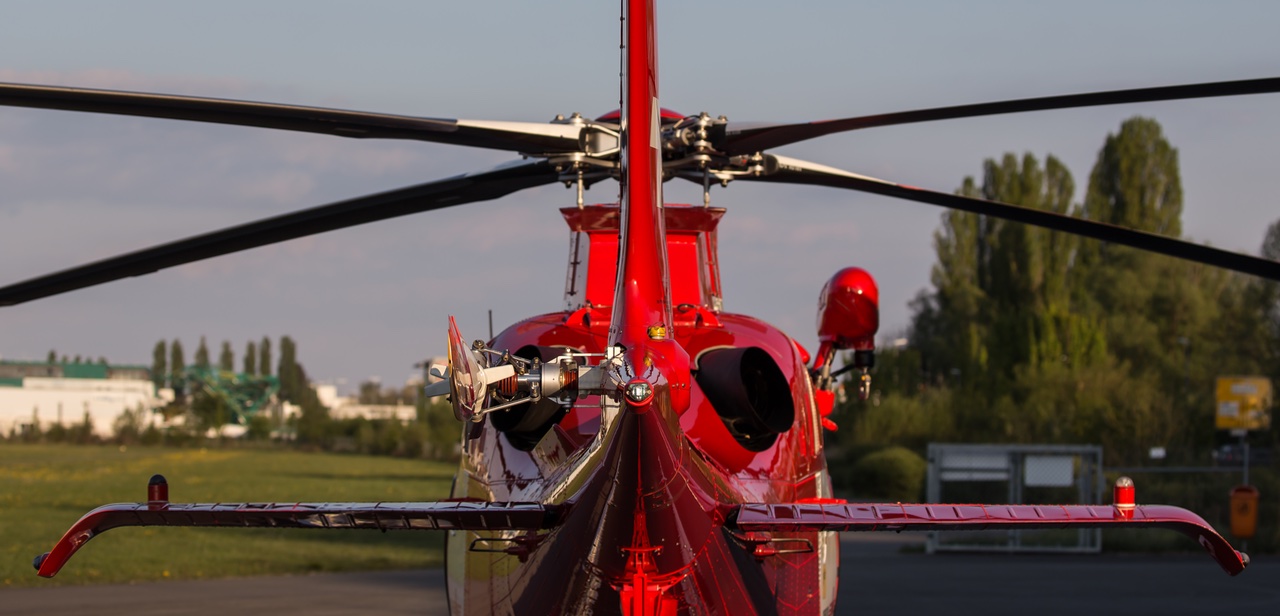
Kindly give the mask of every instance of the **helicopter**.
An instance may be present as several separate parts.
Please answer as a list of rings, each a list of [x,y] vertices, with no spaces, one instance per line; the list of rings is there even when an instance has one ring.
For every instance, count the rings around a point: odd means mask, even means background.
[[[152,11],[77,4],[76,19],[29,4],[0,26],[0,81],[161,92],[415,114],[547,122],[557,114],[596,115],[617,107],[617,53],[616,6],[578,0],[551,0],[530,5],[496,2],[500,19],[477,7],[391,3],[374,12],[319,11],[280,3],[269,10],[243,2]],[[664,105],[683,112],[705,111],[735,120],[797,120],[1086,91],[1248,78],[1272,72],[1266,61],[1280,51],[1262,27],[1270,7],[1214,12],[1194,5],[1153,12],[1140,3],[1079,4],[1052,17],[1055,28],[1090,33],[1089,46],[1068,37],[1041,36],[1042,10],[1001,5],[811,3],[803,11],[711,2],[662,11]],[[572,189],[553,184],[503,199],[281,244],[10,308],[0,325],[5,357],[43,357],[49,348],[92,348],[94,356],[127,357],[165,332],[198,331],[236,342],[284,332],[302,343],[307,374],[328,384],[378,374],[384,383],[406,379],[425,354],[441,355],[439,327],[453,313],[464,331],[485,335],[487,309],[499,328],[532,312],[511,303],[512,296],[556,302],[563,286],[564,226],[555,210],[573,199]],[[252,219],[499,164],[505,152],[391,140],[349,140],[295,132],[10,108],[0,126],[6,221],[0,227],[0,280],[11,281]],[[939,190],[951,190],[985,158],[1029,149],[1058,156],[1082,184],[1106,133],[1136,113],[1158,118],[1183,163],[1186,235],[1237,251],[1253,251],[1274,215],[1255,187],[1280,143],[1265,97],[1237,97],[1020,114],[854,131],[789,146],[780,153]],[[894,337],[910,323],[909,301],[928,283],[939,210],[882,197],[819,188],[740,183],[713,187],[713,203],[732,209],[721,225],[721,264],[729,305],[775,324],[810,348],[817,344],[811,303],[835,264],[856,263],[878,277],[884,334]],[[692,60],[742,45],[747,34],[753,57],[719,63],[711,73]],[[700,203],[701,186],[681,181],[664,186],[669,201]],[[466,269],[442,266],[441,253],[474,249]],[[616,183],[606,182],[587,192],[594,201],[616,200]],[[556,260],[553,268],[509,256],[517,252]],[[571,67],[553,68],[548,58],[572,58]],[[85,318],[84,302],[95,304],[94,318]]]
[[[1249,561],[1195,515],[1174,507],[1136,505],[1133,482],[1119,480],[1110,506],[1074,506],[849,504],[833,497],[822,454],[823,417],[831,410],[831,362],[838,351],[851,351],[865,383],[879,318],[876,282],[861,268],[839,270],[819,296],[819,346],[813,355],[782,332],[750,317],[723,311],[716,264],[716,224],[724,212],[707,204],[712,183],[777,182],[847,188],[1004,217],[1279,279],[1275,262],[1109,226],[897,184],[769,152],[771,148],[837,131],[921,120],[1081,105],[1280,91],[1280,79],[1263,79],[1032,99],[813,123],[740,125],[705,113],[686,117],[659,104],[653,4],[639,0],[625,5],[625,95],[621,110],[592,119],[572,115],[545,125],[429,119],[232,101],[16,84],[0,84],[0,104],[217,122],[365,137],[378,135],[512,150],[526,157],[490,169],[293,213],[148,249],[0,288],[0,303],[16,304],[196,260],[350,225],[494,198],[536,185],[563,183],[580,187],[578,203],[561,211],[573,234],[565,311],[525,319],[488,341],[466,342],[452,319],[448,329],[449,363],[436,369],[444,384],[426,393],[449,396],[463,428],[463,463],[450,500],[429,503],[185,504],[169,502],[164,477],[152,477],[144,503],[105,506],[88,514],[35,563],[41,575],[52,576],[87,540],[112,527],[138,525],[282,526],[335,529],[428,530],[449,532],[450,602],[457,612],[527,611],[673,614],[682,611],[823,613],[834,609],[834,531],[944,530],[953,528],[1147,526],[1174,528],[1194,537],[1229,574],[1240,573]],[[661,187],[668,176],[702,183],[703,205],[664,205]],[[611,178],[624,186],[619,204],[589,205],[580,197],[589,184]]]

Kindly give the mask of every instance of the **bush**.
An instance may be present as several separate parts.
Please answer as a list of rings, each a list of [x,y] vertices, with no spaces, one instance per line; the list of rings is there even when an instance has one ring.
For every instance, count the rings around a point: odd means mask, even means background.
[[[957,439],[956,412],[952,406],[955,399],[950,390],[943,388],[932,388],[911,396],[896,393],[878,394],[866,402],[854,401],[842,406],[836,419],[841,428],[837,437],[843,446],[872,446],[878,449],[885,443],[893,443],[914,448],[923,448],[930,442],[947,442]]]
[[[252,415],[249,419],[246,434],[247,440],[260,441],[266,441],[270,439],[272,428],[272,424],[271,419],[267,413],[260,412]]]
[[[862,457],[853,466],[850,473],[851,486],[858,497],[882,498],[902,502],[920,502],[927,468],[927,463],[922,457],[908,449],[896,446],[880,450]]]
[[[164,439],[164,433],[153,424],[149,424],[140,436],[140,444],[148,446],[156,446],[161,444]]]
[[[113,432],[115,440],[118,444],[127,445],[137,443],[141,436],[146,417],[146,412],[140,403],[135,409],[126,409],[113,421]]]

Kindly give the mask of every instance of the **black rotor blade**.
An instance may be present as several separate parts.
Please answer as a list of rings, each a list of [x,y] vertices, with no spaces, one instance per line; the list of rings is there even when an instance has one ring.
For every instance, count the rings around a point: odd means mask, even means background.
[[[766,174],[756,177],[742,175],[741,180],[825,186],[855,190],[956,209],[1069,233],[1232,270],[1273,280],[1280,281],[1280,262],[1108,224],[1027,207],[933,191],[885,181],[787,157],[766,155]]]
[[[8,306],[120,279],[152,273],[161,269],[270,244],[353,226],[466,203],[494,199],[522,189],[557,182],[558,175],[553,166],[544,161],[518,161],[488,171],[466,174],[298,211],[205,234],[106,259],[0,288],[0,306]]]
[[[795,124],[726,124],[722,135],[712,139],[718,149],[730,155],[749,154],[830,134],[874,127],[1021,112],[1158,101],[1243,95],[1280,92],[1280,78],[1257,79],[1064,95],[954,106]]]
[[[580,143],[581,127],[563,124],[552,124],[441,119],[212,98],[8,83],[0,83],[0,105],[174,119],[308,132],[355,138],[379,138],[427,141],[528,153],[578,152],[582,149]]]

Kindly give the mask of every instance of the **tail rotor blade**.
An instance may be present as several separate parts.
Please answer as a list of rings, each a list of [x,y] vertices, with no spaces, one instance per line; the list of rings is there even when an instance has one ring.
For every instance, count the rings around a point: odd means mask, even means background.
[[[457,420],[465,422],[471,420],[477,413],[485,398],[487,383],[482,368],[463,339],[452,314],[449,318],[448,340],[449,386],[452,406]]]

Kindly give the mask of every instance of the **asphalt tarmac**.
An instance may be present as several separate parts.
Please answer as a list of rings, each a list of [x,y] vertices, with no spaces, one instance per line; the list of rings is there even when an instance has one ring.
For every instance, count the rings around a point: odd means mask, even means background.
[[[1255,615],[1280,614],[1280,557],[1256,557],[1247,571],[1232,579],[1205,555],[1014,555],[942,554],[929,556],[910,548],[918,545],[918,537],[863,536],[843,540],[838,614],[914,614],[1043,616],[1093,614],[1153,614],[1161,616],[1212,614]],[[373,614],[447,615],[442,570],[341,574],[77,587],[0,590],[0,614],[157,616],[161,615],[300,614],[311,616],[339,616]]]

